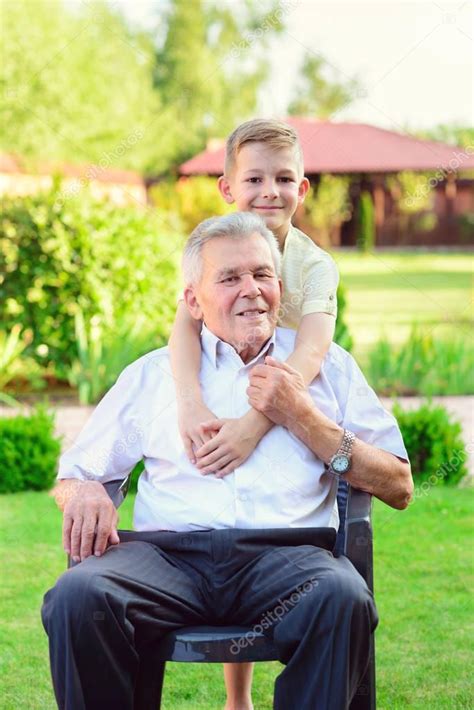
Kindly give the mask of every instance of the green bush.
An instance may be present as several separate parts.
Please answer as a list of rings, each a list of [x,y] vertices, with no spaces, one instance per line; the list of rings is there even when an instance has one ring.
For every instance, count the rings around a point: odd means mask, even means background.
[[[338,312],[334,340],[337,344],[344,348],[349,352],[351,352],[353,347],[353,340],[348,329],[345,318],[345,314],[347,302],[346,291],[341,282],[338,287],[337,295],[338,307]]]
[[[54,435],[54,417],[43,408],[39,408],[30,416],[20,416],[0,418],[0,493],[9,493],[27,490],[43,490],[51,488],[56,476],[57,464],[60,451],[60,441]]]
[[[357,245],[359,250],[363,252],[369,252],[373,250],[375,243],[375,216],[373,200],[369,191],[362,191],[360,198],[357,220]]]
[[[435,340],[430,333],[424,333],[414,327],[407,341],[402,347],[396,348],[385,338],[380,339],[369,353],[367,377],[378,394],[389,395],[408,395],[419,394],[428,396],[435,395],[463,395],[474,394],[474,345],[471,338],[459,337],[449,341]]]
[[[33,340],[26,352],[38,357],[37,352],[48,353],[40,359],[43,365],[53,365],[58,376],[63,377],[76,356],[75,315],[80,308],[87,321],[97,315],[111,331],[124,321],[130,322],[141,316],[154,325],[162,343],[166,340],[175,311],[178,269],[177,264],[182,245],[181,236],[174,230],[168,215],[138,207],[120,207],[93,200],[86,191],[76,198],[56,190],[51,193],[20,198],[8,198],[3,201],[1,217],[0,258],[5,265],[0,282],[0,319],[9,331],[17,322],[33,332]]]
[[[167,180],[153,186],[150,191],[150,196],[153,203],[159,209],[178,214],[183,224],[184,229],[187,235],[202,221],[212,216],[220,216],[235,211],[235,206],[226,204],[219,192],[216,179],[204,176],[197,176],[188,178],[182,178],[177,181]]]
[[[466,464],[467,454],[461,434],[462,430],[460,423],[453,421],[445,407],[427,402],[418,409],[410,411],[402,409],[398,403],[394,404],[393,413],[398,421],[411,464],[413,476],[415,483],[427,482],[433,485],[441,483],[452,484],[458,483],[467,472]]]
[[[151,330],[150,325],[140,318],[131,324],[124,322],[111,331],[104,328],[99,316],[94,316],[87,324],[80,309],[75,315],[77,357],[73,362],[68,372],[69,383],[78,390],[79,400],[81,404],[87,405],[96,403],[102,396],[114,383],[121,372],[131,363],[146,353],[162,345],[158,336]]]

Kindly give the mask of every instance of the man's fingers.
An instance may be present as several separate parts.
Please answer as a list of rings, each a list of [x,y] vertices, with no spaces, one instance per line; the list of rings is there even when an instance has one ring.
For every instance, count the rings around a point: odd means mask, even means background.
[[[108,540],[114,529],[113,524],[114,523],[113,516],[114,511],[110,510],[111,511],[106,511],[100,515],[96,528],[94,547],[94,555],[98,556],[102,555],[107,547]]]
[[[71,547],[71,533],[73,522],[72,516],[65,509],[63,520],[63,526],[62,535],[63,545],[64,551],[68,554],[72,554]]]
[[[293,373],[296,371],[285,362],[277,360],[271,356],[266,356],[265,360],[265,364],[269,366],[281,369],[289,373]]]
[[[78,515],[73,518],[70,538],[71,542],[71,551],[70,553],[74,561],[80,561],[81,533],[83,520],[81,516]]]
[[[80,553],[81,561],[92,554],[98,518],[98,514],[95,512],[88,512],[84,518],[82,525],[80,547]]]

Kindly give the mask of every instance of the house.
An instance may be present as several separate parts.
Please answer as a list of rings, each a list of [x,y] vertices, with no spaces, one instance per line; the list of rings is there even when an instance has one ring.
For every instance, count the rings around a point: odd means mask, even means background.
[[[52,188],[55,178],[61,178],[60,196],[64,199],[77,194],[83,189],[87,187],[93,196],[99,199],[105,199],[117,205],[147,204],[147,192],[144,179],[140,174],[130,171],[114,169],[99,165],[86,165],[62,163],[41,163],[33,169],[25,164],[18,156],[3,153],[0,157],[0,196],[21,196],[35,194],[41,191],[46,191]]]
[[[474,146],[464,149],[438,142],[426,140],[365,124],[322,121],[316,119],[291,117],[285,120],[297,130],[303,147],[306,174],[315,190],[323,174],[348,176],[350,183],[349,191],[351,207],[347,219],[331,235],[332,246],[353,246],[356,242],[356,215],[361,191],[366,190],[371,194],[374,207],[376,231],[376,244],[380,246],[403,245],[466,245],[473,237],[471,226],[474,209],[474,181],[466,171],[474,171]],[[422,187],[430,196],[429,220],[423,219],[423,213],[402,214],[397,201],[397,189],[389,179],[403,171],[430,173]],[[205,175],[216,176],[222,174],[224,162],[224,143],[214,143],[204,151],[181,165],[179,171],[181,176]],[[318,242],[318,232],[306,221],[303,207],[296,216],[296,221]]]

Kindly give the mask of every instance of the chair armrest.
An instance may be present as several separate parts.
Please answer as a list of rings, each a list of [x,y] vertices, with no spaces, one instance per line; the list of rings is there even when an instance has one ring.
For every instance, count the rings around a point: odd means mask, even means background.
[[[131,473],[124,479],[120,479],[109,481],[103,484],[104,488],[111,499],[115,507],[118,508],[122,503],[126,496],[129,489],[130,483],[130,479]]]
[[[372,497],[369,493],[356,489],[350,486],[349,489],[346,513],[344,554],[348,557],[354,566],[366,581],[369,588],[373,592],[373,541],[371,517]]]

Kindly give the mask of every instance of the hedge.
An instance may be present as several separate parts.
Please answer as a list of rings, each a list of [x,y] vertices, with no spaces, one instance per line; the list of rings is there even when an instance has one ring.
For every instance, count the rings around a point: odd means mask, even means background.
[[[31,415],[0,418],[0,459],[2,463],[0,473],[0,493],[10,493],[27,490],[47,490],[51,488],[56,477],[58,459],[60,452],[60,440],[54,436],[54,417],[43,408],[39,408]]]
[[[178,261],[182,246],[181,232],[173,217],[140,207],[119,207],[95,200],[85,191],[79,196],[71,196],[57,190],[49,193],[19,198],[7,198],[3,201],[1,215],[0,260],[4,265],[0,279],[0,320],[8,331],[17,323],[33,331],[33,341],[27,350],[45,365],[52,364],[58,374],[64,376],[76,354],[75,329],[75,314],[80,308],[86,322],[97,316],[111,331],[118,325],[143,317],[152,323],[162,342],[153,342],[152,347],[163,344],[167,338],[175,311],[178,274]]]

